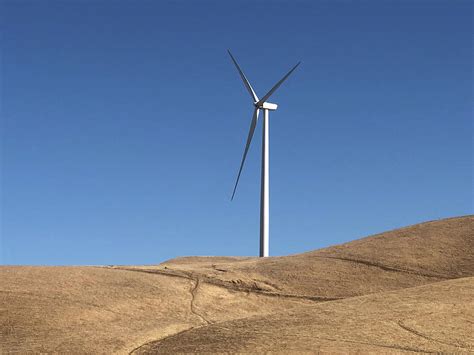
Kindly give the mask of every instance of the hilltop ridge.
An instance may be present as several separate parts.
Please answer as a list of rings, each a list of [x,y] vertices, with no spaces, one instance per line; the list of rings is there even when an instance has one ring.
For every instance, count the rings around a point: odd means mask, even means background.
[[[244,352],[251,353],[267,351],[315,352],[355,352],[359,351],[394,352],[468,352],[474,350],[474,341],[471,332],[474,316],[472,295],[474,291],[474,216],[464,216],[419,224],[382,233],[335,246],[289,256],[264,258],[242,257],[189,257],[173,259],[154,266],[65,267],[1,266],[0,352],[5,354],[18,352],[143,353],[200,352]]]

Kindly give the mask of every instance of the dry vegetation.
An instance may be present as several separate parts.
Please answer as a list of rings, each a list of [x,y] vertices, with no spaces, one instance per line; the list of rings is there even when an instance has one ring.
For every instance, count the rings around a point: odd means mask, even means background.
[[[175,259],[156,266],[66,267],[0,267],[0,353],[102,353],[247,352],[330,352],[429,352],[474,353],[474,215],[419,224],[340,245],[293,256],[268,258],[192,257]]]

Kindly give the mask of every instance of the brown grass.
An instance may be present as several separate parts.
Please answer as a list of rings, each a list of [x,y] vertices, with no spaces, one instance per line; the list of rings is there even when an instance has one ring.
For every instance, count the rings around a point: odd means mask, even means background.
[[[354,352],[431,352],[468,353],[474,351],[474,296],[474,215],[420,224],[373,236],[336,246],[292,256],[267,258],[193,257],[175,259],[156,266],[68,267],[0,267],[0,353],[130,353],[213,352]]]

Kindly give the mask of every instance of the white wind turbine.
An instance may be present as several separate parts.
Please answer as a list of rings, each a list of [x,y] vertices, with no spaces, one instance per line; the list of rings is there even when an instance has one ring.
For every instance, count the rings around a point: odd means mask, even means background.
[[[229,50],[228,52],[240,75],[244,84],[250,95],[253,101],[254,109],[246,144],[231,200],[233,200],[243,167],[249,148],[258,120],[260,110],[263,110],[264,115],[262,143],[262,160],[261,183],[260,225],[260,257],[265,257],[269,256],[269,111],[273,111],[277,109],[277,104],[266,102],[270,97],[298,66],[299,62],[259,100],[251,85]]]

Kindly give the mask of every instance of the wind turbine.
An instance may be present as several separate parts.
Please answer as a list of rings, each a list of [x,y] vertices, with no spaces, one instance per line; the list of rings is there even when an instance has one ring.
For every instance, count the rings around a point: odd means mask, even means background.
[[[251,97],[254,106],[254,110],[251,122],[246,144],[238,174],[232,195],[231,200],[233,200],[243,167],[259,117],[260,110],[263,110],[264,117],[263,122],[262,151],[261,182],[260,221],[260,248],[259,257],[269,257],[269,111],[273,111],[277,109],[277,104],[266,102],[270,97],[301,63],[299,62],[260,99],[259,100],[253,88],[230,51],[228,50],[230,56],[240,75],[243,82]]]

